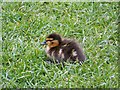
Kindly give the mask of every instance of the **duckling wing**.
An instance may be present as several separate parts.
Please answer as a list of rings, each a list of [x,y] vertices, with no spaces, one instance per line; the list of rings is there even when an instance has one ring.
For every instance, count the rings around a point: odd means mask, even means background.
[[[74,45],[76,44],[72,41],[70,40],[66,40],[66,38],[63,42],[62,46],[61,44],[62,50],[64,52],[62,52],[64,55],[64,60],[70,59],[72,56],[72,50],[74,50]]]
[[[64,47],[64,49],[65,59],[69,59],[73,61],[80,60],[78,61],[83,62],[85,59],[85,55],[84,55],[81,47],[75,42],[70,40],[68,42],[66,39],[65,43],[66,41],[66,47]]]

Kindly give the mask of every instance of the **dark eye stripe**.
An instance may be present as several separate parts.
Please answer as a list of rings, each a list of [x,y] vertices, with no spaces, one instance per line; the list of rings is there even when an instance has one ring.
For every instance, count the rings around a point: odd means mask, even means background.
[[[54,41],[52,40],[46,40],[46,42],[49,41]]]

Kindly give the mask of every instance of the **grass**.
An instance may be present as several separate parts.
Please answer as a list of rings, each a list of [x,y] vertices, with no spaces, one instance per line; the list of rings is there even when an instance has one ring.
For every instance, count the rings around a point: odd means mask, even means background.
[[[28,2],[26,3],[5,3],[5,1],[2,5],[2,41],[3,39],[2,46],[2,70],[1,81],[2,79],[1,87],[4,88],[47,88],[51,87],[60,88],[118,88],[118,67],[117,63],[118,59],[118,53],[117,48],[118,44],[117,39],[118,34],[117,33],[117,19],[118,3],[86,3],[82,2],[76,3],[48,3],[50,2],[45,3],[41,2],[33,3]],[[87,59],[81,67],[77,64],[72,64],[66,63],[65,67],[61,71],[60,67],[54,64],[48,64],[44,62],[46,58],[46,54],[44,50],[44,47],[39,44],[42,42],[48,34],[53,33],[51,32],[56,32],[60,34],[64,37],[70,38],[74,38],[80,42],[87,57]]]

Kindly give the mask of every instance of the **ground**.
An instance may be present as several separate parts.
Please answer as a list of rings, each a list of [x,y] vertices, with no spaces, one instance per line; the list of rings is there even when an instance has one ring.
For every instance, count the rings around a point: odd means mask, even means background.
[[[2,41],[3,39],[2,46],[2,69],[1,82],[2,80],[1,87],[4,88],[42,88],[42,87],[46,88],[51,87],[60,88],[64,87],[65,88],[98,88],[96,87],[105,88],[118,88],[118,67],[117,63],[118,59],[118,53],[117,48],[118,44],[117,39],[118,34],[117,31],[118,7],[118,3],[108,3],[102,2],[104,3],[94,2],[96,3],[86,2],[63,3],[57,2],[59,3],[41,2],[25,2],[21,3],[21,2],[13,2],[9,3],[2,3]],[[44,41],[45,37],[52,32],[56,32],[62,35],[63,37],[75,39],[80,43],[87,57],[87,59],[81,67],[79,64],[74,64],[66,63],[65,67],[61,68],[54,64],[49,64],[45,62],[46,57],[47,58],[44,47],[40,45],[40,42]]]

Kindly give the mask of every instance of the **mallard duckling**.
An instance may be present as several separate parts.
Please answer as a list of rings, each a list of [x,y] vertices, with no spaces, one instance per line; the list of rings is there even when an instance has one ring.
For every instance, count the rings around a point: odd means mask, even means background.
[[[60,35],[55,33],[51,33],[53,34],[48,35],[46,39],[43,43],[40,43],[43,45],[47,45],[46,50],[47,55],[50,59],[54,59],[55,61],[59,63],[62,62],[69,60],[70,61],[76,61],[78,60],[81,65],[85,59],[85,55],[84,55],[82,50],[79,46],[74,40],[62,39]]]

